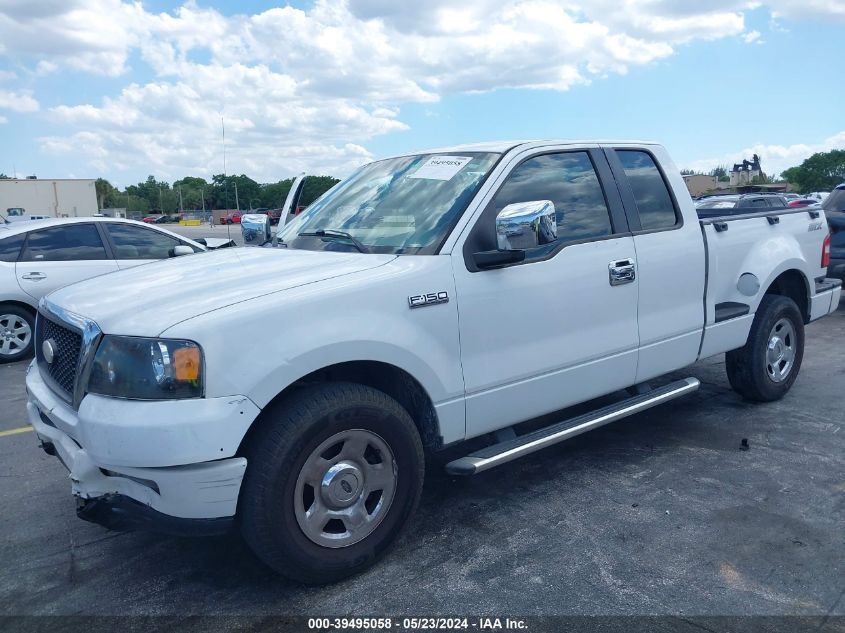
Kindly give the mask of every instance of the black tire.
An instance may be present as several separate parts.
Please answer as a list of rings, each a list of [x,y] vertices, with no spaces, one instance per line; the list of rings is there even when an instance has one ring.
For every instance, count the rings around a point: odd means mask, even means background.
[[[799,308],[791,298],[778,295],[765,295],[762,300],[755,315],[747,341],[744,347],[726,353],[726,368],[729,381],[733,389],[746,399],[757,402],[769,402],[781,399],[789,390],[797,378],[803,358],[804,344],[804,322]],[[787,320],[793,328],[795,340],[790,343],[794,346],[794,359],[787,375],[779,382],[772,377],[768,355],[768,346],[774,327],[783,319]]]
[[[32,355],[35,329],[35,318],[33,313],[17,305],[4,303],[0,303],[0,317],[13,315],[24,320],[29,327],[30,332],[28,342],[17,351],[12,350],[9,354],[0,352],[0,364],[18,361],[28,357]],[[0,343],[3,343],[6,336],[6,321],[4,320],[0,325]],[[21,344],[11,338],[7,343],[11,347],[19,347]]]
[[[272,569],[293,580],[307,584],[323,584],[337,581],[360,572],[383,556],[401,533],[418,505],[424,478],[424,454],[418,431],[407,411],[392,398],[374,388],[352,383],[325,383],[304,389],[267,410],[247,441],[243,452],[248,464],[240,494],[238,515],[242,534],[253,552]],[[375,434],[387,444],[394,456],[395,492],[379,524],[362,540],[343,547],[326,547],[317,543],[300,527],[294,508],[298,477],[308,459],[321,444],[339,432],[362,429]]]

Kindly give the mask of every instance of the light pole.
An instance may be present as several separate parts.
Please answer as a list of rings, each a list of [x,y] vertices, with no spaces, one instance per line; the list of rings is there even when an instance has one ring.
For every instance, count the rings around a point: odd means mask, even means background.
[[[239,213],[240,209],[239,207],[238,192],[237,185],[236,181],[232,183],[234,184],[234,186],[236,202],[236,209]]]

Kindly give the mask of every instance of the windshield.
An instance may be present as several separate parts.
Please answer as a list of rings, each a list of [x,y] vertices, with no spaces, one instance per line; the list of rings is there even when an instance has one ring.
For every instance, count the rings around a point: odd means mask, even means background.
[[[320,198],[281,231],[278,236],[288,247],[312,250],[330,250],[401,254],[434,254],[499,157],[497,153],[462,152],[458,155],[426,154],[389,159],[365,165]]]

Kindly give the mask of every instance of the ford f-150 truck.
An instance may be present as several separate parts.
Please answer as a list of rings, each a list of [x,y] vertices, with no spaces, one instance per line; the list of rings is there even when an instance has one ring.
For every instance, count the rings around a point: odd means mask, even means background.
[[[455,476],[478,473],[567,438],[696,390],[696,378],[670,381],[659,377],[724,351],[729,382],[743,398],[763,402],[783,398],[797,378],[804,350],[804,325],[837,309],[842,283],[825,278],[829,238],[823,210],[791,209],[699,219],[681,176],[662,146],[648,143],[546,141],[476,144],[395,157],[364,165],[280,230],[271,247],[232,249],[123,271],[56,291],[41,301],[36,328],[36,357],[27,374],[28,415],[43,448],[68,467],[79,517],[117,529],[147,527],[170,533],[218,533],[237,526],[257,556],[283,575],[308,583],[330,582],[358,572],[382,556],[414,513],[424,481],[424,454],[473,438],[482,447],[447,464]],[[614,395],[614,403],[536,430],[519,424],[604,395]],[[268,336],[267,323],[279,324],[280,335]]]

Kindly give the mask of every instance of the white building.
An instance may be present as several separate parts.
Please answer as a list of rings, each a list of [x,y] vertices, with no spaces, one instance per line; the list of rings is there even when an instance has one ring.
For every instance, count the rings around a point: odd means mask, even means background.
[[[755,178],[760,178],[765,179],[765,174],[761,171],[760,157],[755,153],[751,161],[745,160],[740,163],[734,164],[730,174],[730,186],[741,186],[751,184]]]
[[[98,209],[94,179],[0,179],[0,214],[7,217],[22,216],[74,217],[91,216],[98,213]]]

